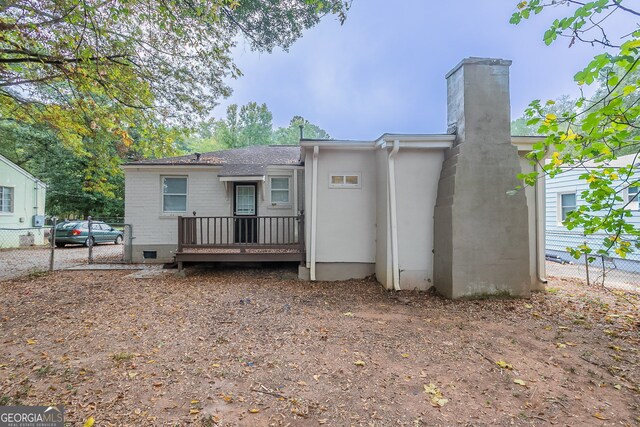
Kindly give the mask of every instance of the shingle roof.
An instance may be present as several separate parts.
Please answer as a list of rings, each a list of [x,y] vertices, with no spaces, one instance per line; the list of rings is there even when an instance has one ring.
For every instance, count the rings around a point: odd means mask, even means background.
[[[169,166],[202,165],[224,166],[223,170],[227,169],[227,172],[234,172],[233,175],[237,175],[236,170],[240,171],[255,172],[248,175],[254,175],[258,168],[254,166],[261,166],[264,168],[269,165],[302,165],[301,152],[301,146],[254,146],[204,153],[202,153],[198,159],[196,154],[158,159],[151,159],[127,163],[127,165],[162,165]],[[254,165],[253,168],[246,165]]]

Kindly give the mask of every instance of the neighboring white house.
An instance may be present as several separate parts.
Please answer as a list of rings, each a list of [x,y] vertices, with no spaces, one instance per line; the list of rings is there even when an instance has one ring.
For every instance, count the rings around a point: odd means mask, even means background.
[[[32,245],[39,245],[44,243],[44,219],[46,192],[46,185],[42,182],[12,162],[0,155],[0,230],[0,247],[14,247]]]
[[[568,230],[562,223],[568,213],[584,203],[580,194],[588,188],[588,183],[579,177],[594,166],[588,163],[583,166],[584,167],[568,169],[552,178],[546,178],[546,253],[551,256],[558,257],[565,261],[575,261],[566,250],[567,247],[576,247],[586,241],[595,251],[602,248],[606,235],[601,233],[585,238],[581,229]],[[618,206],[625,205],[632,215],[626,220],[637,228],[640,228],[640,196],[638,192],[640,187],[628,185],[637,180],[640,169],[640,161],[635,154],[622,156],[611,162],[608,166],[615,168],[631,166],[635,167],[635,177],[630,181],[625,181],[623,176],[613,182],[613,187],[620,190],[619,196],[624,200]],[[627,256],[625,260],[619,259],[613,251],[608,255],[615,259],[617,267],[636,271],[640,270],[640,265],[624,265],[631,262],[640,263],[640,253],[636,252]]]
[[[299,277],[310,280],[337,280],[374,275],[388,289],[426,290],[435,285],[441,293],[452,298],[492,294],[526,295],[543,286],[544,266],[543,185],[515,193],[517,172],[532,170],[524,156],[537,138],[510,137],[508,70],[511,61],[472,58],[463,61],[448,74],[449,133],[416,135],[385,134],[373,141],[315,140],[301,139],[299,146],[259,146],[179,157],[133,162],[125,165],[125,221],[133,226],[133,261],[161,262],[228,261],[300,261]]]

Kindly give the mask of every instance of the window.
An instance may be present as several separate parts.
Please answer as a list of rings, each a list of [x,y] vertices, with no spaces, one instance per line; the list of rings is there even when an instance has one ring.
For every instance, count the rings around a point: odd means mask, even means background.
[[[164,213],[182,213],[187,211],[187,177],[163,177],[163,205],[162,209]]]
[[[560,206],[559,217],[560,221],[564,221],[566,218],[568,213],[575,210],[576,206],[576,193],[567,193],[565,194],[560,194]]]
[[[13,187],[4,187],[0,186],[0,213],[13,213]]]
[[[287,177],[270,177],[271,199],[271,203],[275,205],[280,204],[290,204],[290,179]]]
[[[360,188],[360,174],[352,173],[354,174],[331,174],[330,177],[329,188]]]
[[[640,202],[639,187],[628,187],[627,192],[627,196],[628,208],[631,210],[640,210]]]

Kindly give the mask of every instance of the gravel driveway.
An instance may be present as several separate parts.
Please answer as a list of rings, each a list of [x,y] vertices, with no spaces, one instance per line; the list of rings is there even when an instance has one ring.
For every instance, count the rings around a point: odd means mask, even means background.
[[[41,271],[45,271],[49,269],[50,256],[50,247],[32,247],[23,249],[6,249],[0,250],[0,281],[6,280]],[[55,248],[54,267],[57,270],[63,269],[88,262],[88,248],[84,247],[67,247],[63,248]],[[108,257],[112,262],[115,254],[116,258],[122,254],[123,245],[98,245],[93,248],[94,256],[94,260],[99,261]]]

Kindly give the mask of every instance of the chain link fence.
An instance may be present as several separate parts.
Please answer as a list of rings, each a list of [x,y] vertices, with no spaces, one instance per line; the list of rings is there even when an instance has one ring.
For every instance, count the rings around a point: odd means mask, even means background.
[[[582,234],[565,231],[546,231],[546,276],[551,277],[575,278],[582,280],[589,285],[596,285],[625,290],[640,292],[640,254],[636,253],[630,254],[625,259],[615,256],[601,255],[594,253],[603,247],[604,239],[608,236],[597,234],[586,237]],[[593,249],[593,254],[576,259],[568,252],[567,247],[575,248],[586,243]]]
[[[86,220],[76,220],[59,223],[53,218],[43,227],[17,228],[0,228],[0,280],[6,280],[21,276],[68,268],[84,264],[131,263],[131,246],[133,238],[133,228],[128,224]]]

